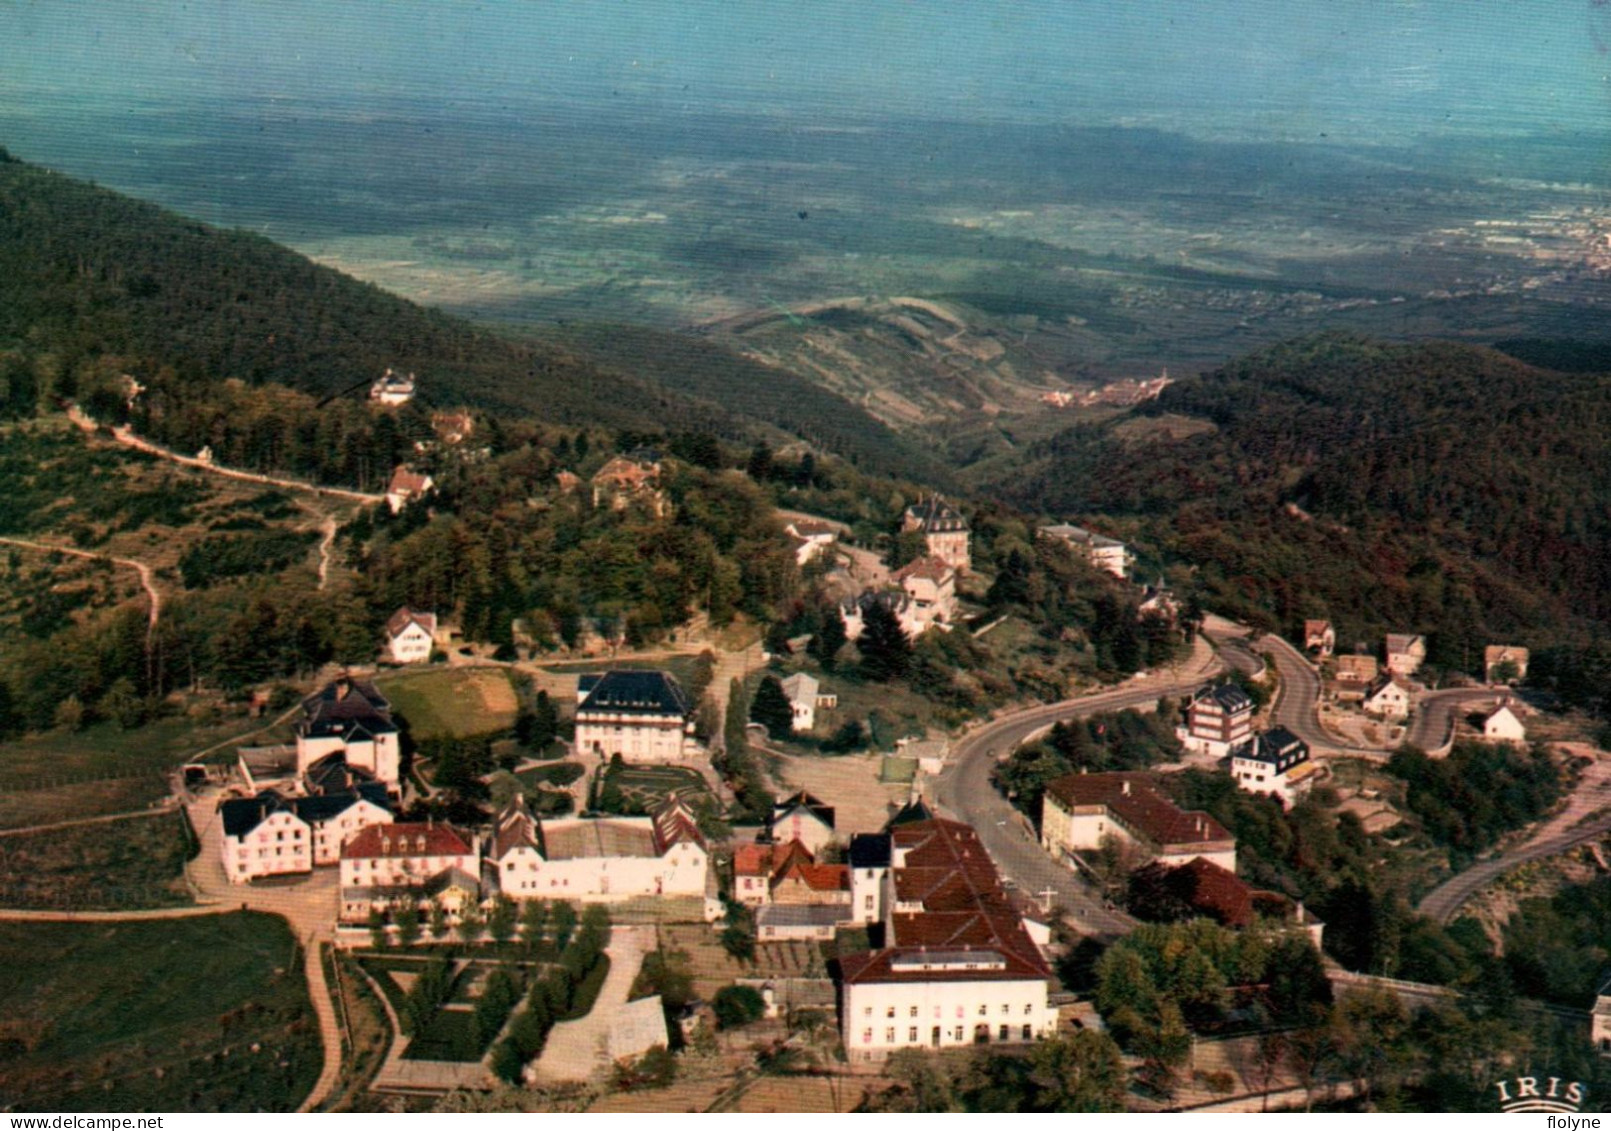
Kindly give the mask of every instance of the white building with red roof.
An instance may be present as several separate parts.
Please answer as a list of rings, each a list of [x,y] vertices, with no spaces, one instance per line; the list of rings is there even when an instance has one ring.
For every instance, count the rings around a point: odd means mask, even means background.
[[[428,474],[416,472],[404,465],[395,468],[389,483],[385,497],[391,512],[395,515],[412,502],[416,501],[434,489],[435,483]]]
[[[917,635],[931,627],[948,627],[956,618],[956,590],[957,572],[945,561],[933,555],[923,555],[892,573],[892,580],[911,598],[915,630],[912,635]]]
[[[388,621],[385,628],[388,656],[394,664],[405,664],[429,661],[437,630],[437,618],[435,613],[415,611],[405,606],[394,613]]]
[[[981,1044],[1030,1042],[1055,1030],[1056,1014],[1047,997],[1053,972],[1002,887],[995,868],[976,833],[964,824],[930,817],[902,820],[899,816],[879,839],[887,845],[889,869],[866,868],[879,874],[887,947],[846,957],[840,963],[840,1017],[844,1046],[851,1062],[879,1061],[904,1048],[944,1049]],[[884,855],[864,842],[852,856],[852,868]]]
[[[343,845],[340,858],[341,914],[344,921],[362,921],[375,909],[385,908],[400,900],[418,899],[433,880],[448,872],[456,871],[474,877],[479,872],[479,854],[472,838],[441,822],[372,824]]]
[[[709,873],[709,847],[688,804],[674,795],[649,817],[564,818],[541,820],[531,815],[517,798],[499,814],[487,853],[483,872],[490,884],[513,899],[559,899],[606,903],[646,896],[706,896]]]
[[[1131,772],[1069,774],[1048,784],[1044,798],[1042,822],[1042,844],[1052,854],[1099,849],[1104,838],[1112,835],[1122,843],[1133,845],[1164,864],[1184,864],[1199,856],[1235,872],[1235,837],[1208,813],[1182,810],[1157,790],[1147,774]]]

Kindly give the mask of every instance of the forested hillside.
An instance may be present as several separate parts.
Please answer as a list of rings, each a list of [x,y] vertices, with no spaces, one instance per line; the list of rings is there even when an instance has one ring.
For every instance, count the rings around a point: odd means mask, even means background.
[[[1339,642],[1373,638],[1385,629],[1430,632],[1437,664],[1469,668],[1475,649],[1498,633],[1559,640],[1564,625],[1611,621],[1611,469],[1604,457],[1606,428],[1611,424],[1611,376],[1543,371],[1494,351],[1444,343],[1388,345],[1348,336],[1326,335],[1277,346],[1168,388],[1158,400],[1106,424],[1069,429],[1031,452],[1031,473],[998,488],[1015,502],[1061,515],[1093,512],[1133,517],[1163,552],[1201,565],[1199,579],[1220,606],[1287,629],[1306,616],[1329,616],[1338,622]]]
[[[760,382],[741,358],[698,344],[690,358],[671,334],[638,348],[584,356],[556,340],[535,341],[493,332],[414,304],[313,262],[252,232],[217,230],[145,203],[14,160],[0,150],[0,411],[13,415],[29,412],[42,396],[74,397],[85,377],[111,360],[143,380],[190,385],[182,399],[197,401],[197,386],[233,377],[254,385],[278,383],[320,399],[362,386],[389,367],[419,374],[427,403],[469,405],[566,424],[620,429],[706,431],[736,439],[748,437],[762,424],[800,432],[872,470],[899,472],[905,459],[920,467],[929,461],[905,451],[886,428],[849,402],[779,374]]]

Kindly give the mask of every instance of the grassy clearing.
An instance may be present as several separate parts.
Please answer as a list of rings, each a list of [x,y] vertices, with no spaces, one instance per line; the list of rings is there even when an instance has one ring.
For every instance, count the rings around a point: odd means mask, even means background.
[[[0,837],[0,906],[19,908],[124,910],[188,905],[192,901],[181,875],[195,843],[181,811],[168,812],[34,833]]]
[[[18,1111],[290,1111],[310,1092],[323,1061],[317,1027],[308,999],[299,951],[282,919],[260,913],[234,913],[168,921],[84,924],[0,922],[0,1075],[6,1100]]]
[[[507,673],[497,668],[434,668],[427,670],[392,673],[377,677],[376,686],[390,699],[396,712],[406,719],[415,740],[478,735],[509,729],[514,724],[518,703]]]

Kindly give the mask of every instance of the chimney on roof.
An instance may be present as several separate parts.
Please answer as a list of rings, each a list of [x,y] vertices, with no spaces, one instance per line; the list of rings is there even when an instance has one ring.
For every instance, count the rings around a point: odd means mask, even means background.
[[[345,674],[336,680],[335,685],[335,696],[338,701],[344,700],[351,690],[351,683],[349,678]]]
[[[1123,780],[1121,790],[1122,794],[1128,796],[1132,792],[1130,788],[1131,784],[1129,780]]]

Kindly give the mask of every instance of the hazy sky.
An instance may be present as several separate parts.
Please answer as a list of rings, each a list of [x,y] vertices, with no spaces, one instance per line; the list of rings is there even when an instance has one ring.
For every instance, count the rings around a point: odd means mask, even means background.
[[[1611,124],[1611,5],[1593,0],[719,0],[571,0],[479,3],[397,0],[0,0],[0,104],[14,110],[51,93],[126,93],[132,98],[237,94],[430,94],[446,98],[608,95],[696,103],[715,98],[780,106],[838,105],[857,112],[932,110],[950,116],[1082,118],[1172,107],[1215,115],[1257,110],[1285,123],[1383,116],[1411,129],[1518,123],[1544,128]]]

